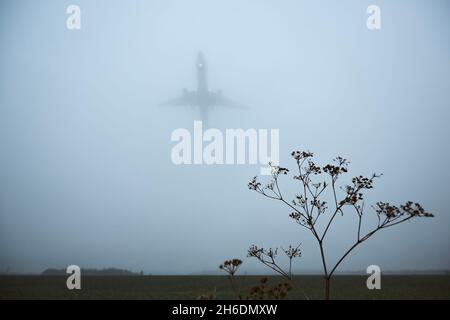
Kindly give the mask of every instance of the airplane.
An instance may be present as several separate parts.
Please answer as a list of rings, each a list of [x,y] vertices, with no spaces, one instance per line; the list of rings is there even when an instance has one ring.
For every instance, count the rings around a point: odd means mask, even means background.
[[[183,106],[185,105],[199,108],[203,120],[206,120],[207,116],[208,110],[216,106],[219,106],[233,108],[242,108],[242,106],[235,102],[225,97],[220,90],[216,92],[210,91],[208,87],[207,76],[207,68],[206,61],[202,52],[199,52],[196,60],[197,82],[197,91],[190,91],[184,88],[181,96],[166,102],[161,105],[166,106]]]

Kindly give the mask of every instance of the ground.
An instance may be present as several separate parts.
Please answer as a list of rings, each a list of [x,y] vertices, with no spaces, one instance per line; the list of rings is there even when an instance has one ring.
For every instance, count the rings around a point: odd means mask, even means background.
[[[66,287],[66,277],[56,276],[0,276],[0,299],[195,299],[202,294],[215,291],[218,299],[232,299],[236,297],[226,277],[220,276],[140,276],[106,277],[82,277],[81,290],[69,291]],[[336,276],[332,281],[332,299],[450,299],[450,275],[403,276],[393,275],[384,275],[382,279],[382,290],[368,290],[366,286],[366,276]],[[323,279],[319,276],[298,276],[293,281],[294,289],[288,294],[288,299],[323,299]],[[249,288],[259,283],[260,276],[243,276],[236,279],[244,295],[249,292]],[[276,284],[283,280],[277,277],[269,277],[269,283]]]

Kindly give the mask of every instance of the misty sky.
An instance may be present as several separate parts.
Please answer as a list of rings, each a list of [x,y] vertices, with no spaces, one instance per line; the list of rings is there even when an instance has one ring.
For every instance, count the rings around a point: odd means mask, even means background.
[[[0,2],[0,272],[40,272],[49,267],[64,268],[72,263],[87,268],[119,267],[149,273],[178,273],[214,272],[223,260],[236,257],[245,260],[242,271],[266,270],[255,261],[245,258],[249,245],[275,246],[302,243],[303,257],[295,263],[298,271],[321,269],[318,250],[311,234],[288,218],[290,210],[247,189],[247,182],[259,173],[260,165],[196,166],[174,166],[169,156],[174,145],[169,136],[177,128],[193,129],[193,121],[200,118],[199,110],[188,107],[161,107],[160,103],[196,87],[195,60],[200,49],[207,59],[209,86],[248,107],[242,110],[217,108],[209,113],[208,126],[221,129],[230,128],[280,129],[281,165],[295,168],[289,152],[310,149],[322,165],[338,155],[351,159],[350,173],[341,183],[358,174],[385,173],[367,199],[369,205],[381,200],[399,204],[407,200],[417,201],[437,216],[433,219],[416,220],[382,232],[363,245],[342,265],[341,270],[365,270],[368,265],[377,264],[384,270],[450,269],[449,155],[450,79],[450,6],[447,0],[366,0],[327,1],[269,0],[205,0],[59,1],[5,0]],[[339,218],[326,250],[332,262],[350,243],[355,221]],[[66,7],[72,3],[81,6],[81,30],[70,31],[66,27]],[[372,3],[381,6],[382,30],[368,31],[366,7]],[[285,179],[286,192],[295,193],[291,180]]]

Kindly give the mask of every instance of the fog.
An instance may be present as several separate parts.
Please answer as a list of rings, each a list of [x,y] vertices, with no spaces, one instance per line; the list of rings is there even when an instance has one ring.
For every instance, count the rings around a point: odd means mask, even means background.
[[[251,244],[274,247],[302,243],[302,257],[294,263],[296,272],[321,271],[319,252],[312,235],[289,218],[290,209],[247,189],[247,182],[260,172],[260,165],[174,165],[171,159],[171,133],[180,127],[193,131],[194,120],[201,120],[198,108],[161,106],[163,102],[179,96],[183,89],[196,90],[196,56],[202,50],[207,63],[209,87],[246,106],[241,109],[217,107],[209,111],[205,128],[279,129],[281,166],[295,168],[291,150],[311,150],[322,165],[339,155],[351,160],[350,170],[340,184],[345,184],[352,176],[380,172],[384,174],[367,197],[367,216],[373,214],[368,206],[381,200],[399,204],[408,200],[417,201],[437,216],[432,219],[419,219],[380,232],[354,252],[339,270],[362,270],[374,263],[386,271],[450,269],[449,161],[450,41],[450,6],[448,1],[375,1],[222,0],[98,1],[7,1],[0,5],[0,271],[38,273],[49,267],[64,268],[72,263],[85,268],[115,267],[155,274],[217,273],[220,262],[233,257],[244,259],[243,272],[265,272],[265,267],[245,256]],[[330,262],[335,261],[353,240],[354,220],[340,216],[326,247]],[[72,3],[81,6],[81,30],[66,29],[66,7]],[[382,30],[368,31],[366,7],[372,3],[381,7]],[[281,179],[285,191],[293,195],[296,191],[289,176]]]

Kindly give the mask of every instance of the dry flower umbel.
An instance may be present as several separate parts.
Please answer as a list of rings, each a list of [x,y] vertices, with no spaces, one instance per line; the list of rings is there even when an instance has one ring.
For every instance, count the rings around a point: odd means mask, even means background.
[[[348,172],[348,167],[350,163],[347,159],[340,157],[335,158],[331,164],[320,166],[313,161],[314,154],[308,151],[295,151],[290,153],[297,165],[297,174],[292,177],[300,183],[300,192],[291,200],[287,200],[281,191],[279,184],[279,178],[289,173],[288,169],[270,165],[272,169],[272,179],[264,186],[255,176],[248,184],[248,188],[266,197],[283,203],[290,211],[289,216],[299,225],[309,230],[317,242],[320,251],[325,281],[325,298],[330,299],[330,281],[337,268],[348,255],[358,246],[379,231],[419,217],[434,217],[431,213],[427,212],[420,204],[409,201],[402,205],[396,206],[383,202],[379,202],[373,207],[378,223],[367,232],[363,232],[362,224],[365,216],[364,205],[364,195],[366,191],[373,189],[375,180],[382,175],[373,173],[370,177],[357,176],[352,179],[350,184],[338,189],[337,182],[340,177]],[[352,211],[357,218],[355,226],[355,242],[347,249],[336,263],[330,265],[327,261],[325,243],[326,238],[337,216],[344,216],[344,208]],[[275,261],[277,250],[259,248],[254,245],[249,249],[249,256],[256,258],[265,265],[288,278],[292,278],[291,266],[287,272],[279,266]],[[293,258],[299,256],[299,251],[292,250],[292,246],[285,252],[290,258],[290,265]],[[331,193],[332,204],[330,205],[322,198],[327,190]],[[342,195],[340,198],[337,190],[341,190]]]

